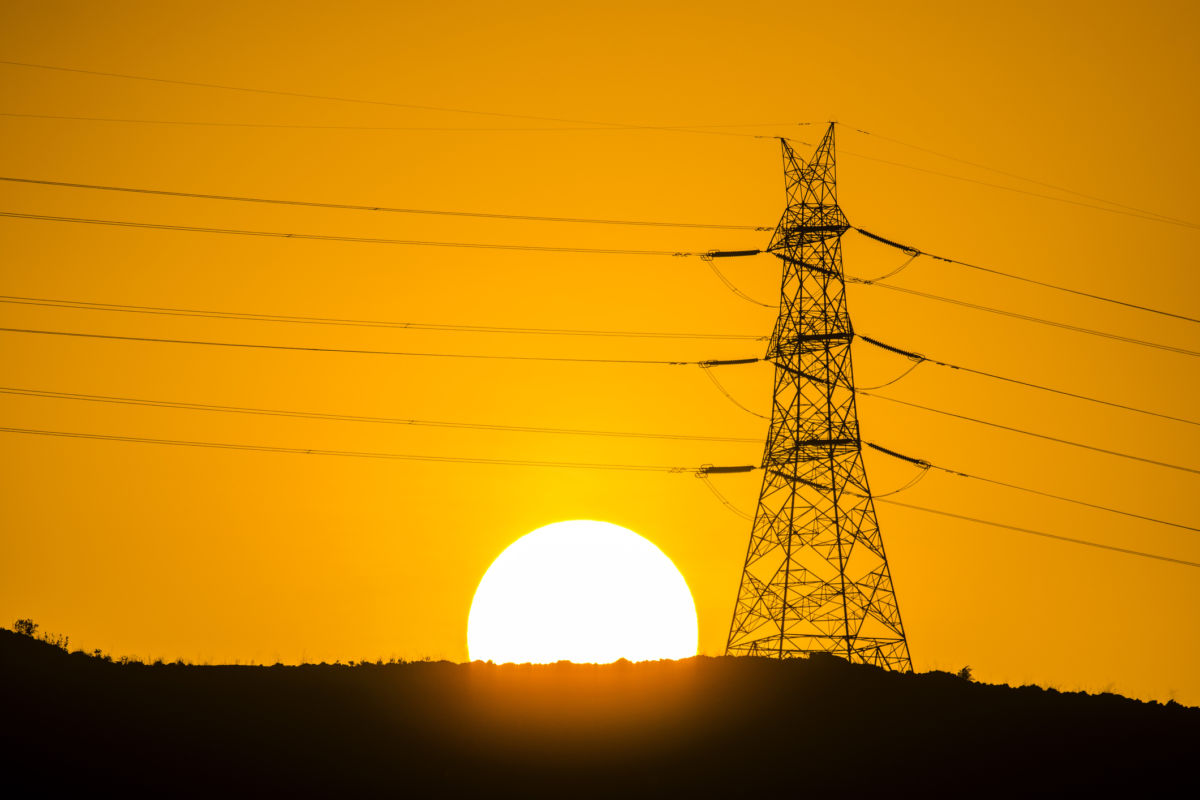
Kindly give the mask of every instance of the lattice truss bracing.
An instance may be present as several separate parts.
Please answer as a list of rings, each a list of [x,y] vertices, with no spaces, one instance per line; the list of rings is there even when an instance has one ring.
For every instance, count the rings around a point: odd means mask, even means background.
[[[852,325],[847,309],[840,240],[849,225],[836,200],[834,129],[832,123],[808,163],[798,160],[788,141],[783,141],[787,206],[768,248],[784,264],[779,314],[766,356],[775,366],[773,406],[763,459],[764,476],[727,646],[727,653],[783,657],[822,652],[898,670],[911,670],[909,653],[862,457],[851,358]]]

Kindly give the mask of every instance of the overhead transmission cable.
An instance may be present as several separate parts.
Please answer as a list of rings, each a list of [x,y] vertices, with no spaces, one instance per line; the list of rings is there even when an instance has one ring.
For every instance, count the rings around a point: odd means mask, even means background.
[[[754,305],[772,309],[777,308],[774,304],[763,302],[751,296],[743,291],[735,284],[718,268],[714,262],[715,257],[721,255],[720,251],[711,251],[700,256],[702,261],[707,264],[713,273],[727,289],[740,298]],[[751,251],[756,253],[759,251]]]
[[[10,427],[0,427],[0,432],[25,435],[184,447],[307,455],[487,465],[647,472],[688,473],[704,476],[722,472],[747,472],[756,469],[751,466],[714,468],[710,465],[695,467],[544,461],[516,459],[493,459],[462,457],[282,447],[124,436]],[[881,502],[1086,546],[1196,567],[1200,567],[1199,563],[1042,532],[917,506],[886,498],[879,498]]]
[[[922,481],[927,475],[929,471],[928,467],[919,470],[917,474],[911,479],[897,488],[884,493],[871,493],[871,499],[877,500],[902,493],[912,488]]]
[[[1175,416],[1105,400],[1082,394],[1075,393],[966,366],[935,359],[928,356],[899,348],[858,333],[855,338],[876,347],[902,356],[915,362],[917,366],[927,363],[1017,385],[1028,388],[1047,392],[1088,402],[1186,424],[1200,426],[1200,421]]]
[[[867,387],[856,387],[856,391],[872,391],[887,387],[896,383],[906,377],[919,367],[922,362],[917,361],[910,364],[908,368],[895,377],[883,383]]]
[[[879,283],[846,275],[847,282],[876,287],[977,310],[1084,334],[1194,357],[1200,357],[1200,351],[1138,339],[1121,335],[996,308],[885,283]]]
[[[725,136],[751,137],[755,135],[724,131],[664,126],[642,125],[596,120],[590,120],[450,107],[357,98],[282,90],[257,88],[207,82],[181,80],[34,63],[11,60],[0,60],[0,64],[27,68],[182,86],[267,95],[418,110],[479,116],[584,125]]]
[[[931,464],[932,468],[955,476],[974,480],[1056,500],[1145,521],[1194,532],[1200,532],[1200,527],[1193,526],[1114,508],[1007,482],[968,473]]]
[[[111,435],[11,427],[0,427],[0,432],[24,435],[183,447],[260,452],[312,456],[325,456],[485,465],[620,471],[659,472],[676,474],[687,473],[706,476],[713,473],[753,471],[754,467],[713,468],[710,464],[699,467],[544,461],[517,459],[496,459],[410,454],[283,447]],[[879,498],[880,502],[1086,546],[1200,568],[1200,563],[1017,527],[952,513],[913,505],[886,498]]]
[[[1195,323],[1200,323],[1199,318],[1162,310],[1035,279],[1020,275],[928,252],[887,238],[856,226],[852,226],[853,230],[875,241],[910,254],[909,262],[905,262],[905,266],[918,256],[924,256],[947,263],[954,264],[991,274],[1095,300]],[[897,270],[882,277],[862,282],[876,285],[881,281],[896,274]]]
[[[921,466],[923,470],[905,485],[896,490],[884,494],[871,496],[855,494],[859,497],[868,498],[877,502],[889,504],[1028,534],[1139,557],[1176,563],[1200,568],[1200,563],[1192,562],[1167,556],[1124,548],[1092,541],[1054,534],[906,503],[888,497],[913,486],[923,478],[933,466],[927,462],[899,454],[876,445],[869,445],[876,449]],[[751,471],[758,468],[751,467],[711,468],[707,464],[696,471],[696,476],[703,479],[717,497],[730,511],[744,518],[752,518],[747,513],[740,510],[719,493],[707,478],[711,474]],[[799,482],[821,491],[830,491],[831,487],[798,478]],[[1142,517],[1147,520],[1172,525],[1163,521]],[[1125,513],[1105,508],[1116,513]]]
[[[0,112],[0,117],[31,119],[175,126],[262,129],[345,131],[478,132],[506,133],[515,132],[589,132],[608,131],[615,132],[639,130],[644,126],[617,124],[605,125],[595,124],[583,126],[495,127],[347,125],[327,125],[284,123],[259,123],[201,120],[174,120],[20,113],[10,112]],[[672,126],[656,126],[654,130],[730,129],[745,128],[781,128],[808,123],[779,122],[775,123],[747,123],[691,124]]]
[[[672,366],[699,366],[722,394],[742,410],[761,419],[769,418],[748,408],[734,398],[715,376],[712,367],[760,363],[762,358],[693,360],[631,359],[448,353],[417,351],[399,351],[272,344],[115,335],[70,331],[0,327],[0,333],[9,333],[134,342],[304,352],[411,357],[571,363],[591,363]],[[1074,395],[1034,384],[1012,380],[1012,382],[1121,408],[1185,422],[1189,421],[1078,395]],[[928,359],[924,359],[936,364],[1005,380],[1011,379]],[[866,341],[894,352],[905,354],[905,352],[859,335]],[[868,395],[895,402],[904,402],[876,395]],[[863,394],[868,394],[868,390],[859,390]],[[937,413],[951,413],[928,409]]]
[[[13,387],[0,387],[0,393],[18,396],[185,410],[394,425],[564,435],[697,441],[732,443],[761,444],[761,437],[732,437],[547,427],[543,426],[524,426],[355,415],[195,403],[128,397],[59,392]],[[872,496],[878,498],[893,495],[910,488],[930,469],[1078,505],[1200,533],[1200,528],[1134,513],[973,474],[907,456],[865,440],[863,445],[918,466],[922,470],[913,480],[895,490]]]
[[[0,211],[0,217],[32,220],[133,228],[261,237],[411,246],[438,247],[587,254],[684,257],[701,255],[697,253],[659,250],[647,250],[483,243],[434,241],[346,236],[305,233],[261,231],[237,229],[228,229],[103,219],[68,217]]]
[[[1147,552],[1134,550],[1087,540],[1064,536],[1008,524],[978,518],[946,511],[915,505],[892,499],[879,499],[879,502],[942,516],[1055,540],[1145,558],[1174,563],[1191,567],[1200,568],[1200,563]]]
[[[927,363],[953,370],[961,371],[1012,384],[1113,408],[1191,425],[1200,426],[1198,421],[1093,397],[962,365],[939,360],[893,346],[861,334],[856,334],[854,339],[863,341],[873,346],[909,359],[913,364],[900,375],[882,384],[872,387],[862,387],[855,390],[863,393],[891,385],[912,373],[921,364]],[[728,393],[720,384],[716,383],[718,389],[733,403],[744,410],[763,419],[768,418],[745,407]],[[754,363],[767,360],[760,358],[730,362],[710,363],[705,366],[719,366]],[[706,373],[715,383],[715,376],[707,369]]]
[[[540,362],[589,363],[670,366],[704,366],[707,361],[674,361],[666,360],[536,356],[493,354],[476,354],[400,351],[269,344],[113,335],[81,332],[0,327],[0,332],[134,342],[189,345],[215,347],[260,349],[266,350],[410,357],[519,361]]]
[[[696,477],[702,480],[705,485],[723,506],[737,516],[745,520],[750,521],[754,521],[754,515],[744,511],[739,508],[726,498],[712,482],[709,478],[709,472],[702,467],[701,470],[696,472]]]
[[[116,304],[60,299],[0,295],[0,303],[68,309],[216,319],[395,329],[424,331],[608,337],[762,341],[765,337],[743,334],[716,334],[550,328],[538,328],[474,325],[451,323],[427,323],[286,315]]]
[[[1092,451],[1136,461],[1152,465],[1200,475],[1200,469],[1165,462],[1099,447],[984,420],[971,416],[938,409],[912,402],[875,394],[865,390],[859,390],[858,394],[947,416],[1007,431]]]
[[[524,328],[497,326],[477,326],[443,323],[424,323],[283,315],[100,303],[50,298],[38,298],[0,295],[0,303],[75,309],[140,313],[160,315],[330,325],[467,332],[595,336],[610,337],[736,340],[761,340],[767,338],[748,334],[717,334],[542,328]],[[924,363],[928,363],[1063,396],[1187,424],[1200,425],[1197,421],[1104,400],[937,359],[889,345],[860,333],[856,338],[874,346],[902,356],[911,361],[912,365],[896,378],[872,387],[861,387],[867,390],[879,389],[898,382]]]
[[[1189,225],[1197,225],[1197,223],[1114,201],[1110,199],[1087,194],[1072,189],[1003,170],[983,164],[947,154],[927,147],[917,145],[894,138],[858,128],[850,127],[852,131],[886,141],[952,161],[1025,182],[1117,207],[1122,209],[1160,218],[1167,221]]]
[[[1153,222],[1200,230],[1200,224],[1175,219],[1152,213],[1141,213],[1057,196],[940,171],[855,152],[840,147],[837,154],[854,157],[959,181],[1052,201]]]
[[[707,256],[719,251],[697,252],[574,247],[410,240],[313,234],[226,229],[138,222],[28,214],[0,211],[0,217],[46,221],[231,235],[397,245],[547,252],[563,252],[589,254],[680,257]],[[887,289],[925,298],[955,304],[960,306],[1118,341],[1200,358],[1200,352],[1174,346],[1157,343],[967,302],[893,285],[847,276],[846,281]]]
[[[768,420],[769,417],[752,410],[737,400],[723,385],[716,376],[712,369],[705,367],[703,371],[705,375],[722,395],[738,408],[747,413],[760,419]],[[752,363],[750,360],[744,363]]]
[[[695,473],[701,468],[693,467],[546,461],[518,459],[500,459],[336,450],[268,446],[97,434],[11,427],[0,427],[0,433],[8,433],[65,438],[98,440],[186,447],[290,454],[433,462],[577,469],[611,470],[676,473]]]
[[[711,367],[759,363],[764,359],[756,358],[724,360],[694,360],[630,359],[449,353],[417,351],[399,351],[271,344],[114,335],[83,332],[0,327],[0,333],[10,333],[135,342],[286,351],[410,357],[573,363],[591,363],[669,366],[699,366],[724,396],[744,411],[763,420],[769,418],[746,407],[730,394],[712,372]],[[961,416],[860,390],[859,393],[892,402],[901,403],[952,416]],[[1124,456],[1151,463],[1192,472],[1200,471],[1132,456]],[[1142,411],[1134,408],[1082,396],[1077,397],[1129,410]],[[1065,443],[1116,455],[1123,454],[1064,440]],[[1011,430],[1042,438],[1054,438],[1019,429]],[[895,352],[904,352],[869,339],[869,342]],[[967,369],[944,363],[930,360],[931,362],[957,369]],[[1004,428],[1000,425],[980,420],[973,420],[983,424]],[[1033,384],[1019,383],[1036,388],[1048,388]],[[979,374],[1000,377],[979,371]],[[1154,412],[1143,412],[1158,416]]]
[[[866,446],[890,456],[913,464],[922,469],[917,478],[923,477],[930,470],[936,470],[957,477],[974,480],[1060,501],[1132,518],[1194,532],[1200,532],[1200,527],[1193,526],[1127,511],[999,480],[968,473],[957,469],[945,467],[923,459],[913,458],[865,440],[861,442]],[[880,497],[887,495],[874,495]]]
[[[1021,320],[1137,345],[1159,349],[1184,355],[1200,357],[1200,352],[1083,327],[1071,324],[955,299],[881,282],[885,278],[895,274],[912,262],[912,257],[900,267],[879,279],[868,279],[851,276],[842,276],[846,282],[892,290],[928,299],[950,303],[975,310],[983,311]],[[761,250],[742,250],[738,251],[712,251],[696,254],[703,260],[710,261],[715,257],[750,256],[761,254]],[[919,250],[885,239],[874,234],[865,234],[914,256],[922,254]],[[789,260],[780,253],[773,254],[782,260]],[[1166,312],[1160,312],[1172,316],[1179,316]],[[1098,295],[1088,295],[1102,300]],[[1152,310],[1145,307],[1136,306],[1145,310]],[[735,291],[736,287],[730,286]]]
[[[1165,462],[1048,435],[985,420],[970,416],[947,411],[907,401],[876,394],[871,389],[855,389],[857,394],[907,406],[1008,431],[1105,454],[1137,461],[1153,465],[1187,472],[1200,475],[1200,469]],[[704,363],[705,373],[728,399],[744,411],[765,419],[767,418],[750,410],[737,401],[716,379],[711,370],[712,366],[756,363],[764,359],[744,359],[736,361],[714,362]],[[858,336],[870,343],[886,350],[908,356],[914,355],[866,337]],[[1128,410],[1140,411],[1140,409],[1110,403],[1079,395],[1071,395]],[[1022,382],[1022,384],[1037,388],[1048,388]],[[902,375],[889,381],[887,385],[897,381]],[[919,362],[905,373],[905,375],[911,372]],[[1157,416],[1164,416],[1149,412],[1144,412]],[[958,368],[948,364],[941,365]],[[1046,389],[1057,393],[1057,390]]]
[[[0,394],[41,398],[183,410],[336,421],[407,426],[563,435],[579,435],[601,437],[630,438],[761,444],[761,438],[696,435],[529,426],[370,416],[182,402],[141,398],[61,392],[13,387],[0,387]]]
[[[885,274],[871,279],[861,279],[870,284],[875,284],[893,277],[903,271],[913,263],[923,253],[917,252],[912,252],[907,260],[906,260],[896,268]]]
[[[4,176],[0,176],[0,181],[36,185],[196,199],[318,208],[403,214],[477,218],[519,221],[683,228],[759,231],[771,231],[772,227],[707,223],[633,220],[512,214],[382,206],[214,194],[56,181]]]
[[[212,412],[406,426],[563,435],[580,435],[602,437],[697,441],[746,444],[761,444],[761,437],[734,437],[549,427],[504,425],[497,424],[356,415],[197,403],[117,396],[61,392],[14,387],[0,387],[0,394],[30,397],[208,412]],[[992,484],[1057,500],[1200,533],[1200,528],[1125,511],[969,473],[908,456],[865,440],[863,445],[918,466],[922,470],[913,480],[897,489],[872,496],[877,498],[889,496],[912,488],[931,468],[952,475]]]
[[[911,407],[1007,431],[1114,456],[1162,467],[1200,475],[1200,469],[1170,463],[1074,441],[1039,433],[1021,428],[1005,425],[912,402],[876,394],[871,389],[855,389],[857,394]],[[766,418],[745,407],[729,394],[713,375],[709,366],[723,365],[710,362],[705,367],[705,372],[724,395],[733,403],[747,412],[765,419]],[[892,351],[903,354],[905,352],[872,340],[867,341]],[[889,381],[885,386],[895,382],[918,366],[919,362],[902,375]],[[753,363],[762,359],[747,359],[729,363]],[[898,454],[884,450],[890,454],[903,458]],[[914,461],[913,463],[923,464],[927,462]],[[1079,396],[1083,399],[1094,399],[1085,397]],[[1123,408],[1129,407],[1117,406]]]

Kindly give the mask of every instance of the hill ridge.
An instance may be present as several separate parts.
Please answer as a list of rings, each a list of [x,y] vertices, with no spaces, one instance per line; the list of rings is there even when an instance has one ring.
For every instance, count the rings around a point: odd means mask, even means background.
[[[898,674],[828,656],[786,661],[724,657],[602,665],[505,665],[420,662],[382,665],[212,666],[116,664],[0,630],[0,673],[6,721],[0,744],[6,766],[0,785],[52,774],[57,786],[111,786],[186,794],[271,792],[321,795],[403,788],[438,793],[648,796],[670,790],[743,794],[798,789],[879,790],[988,794],[1002,789],[1034,793],[1105,786],[1167,787],[1182,777],[1200,741],[1200,709],[1100,694],[978,684],[948,673]]]

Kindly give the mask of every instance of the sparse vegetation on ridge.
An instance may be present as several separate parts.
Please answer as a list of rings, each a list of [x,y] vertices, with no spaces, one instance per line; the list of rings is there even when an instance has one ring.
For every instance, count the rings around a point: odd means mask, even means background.
[[[846,776],[855,776],[851,796],[886,783],[891,794],[1024,792],[1125,785],[1146,792],[1178,780],[1200,738],[1200,710],[1102,695],[981,684],[954,673],[899,674],[824,656],[783,662],[756,658],[709,658],[601,665],[505,665],[435,662],[195,667],[71,653],[35,637],[0,630],[0,703],[6,718],[0,729],[0,752],[23,770],[5,771],[8,790],[23,776],[56,774],[64,787],[92,791],[101,786],[185,794],[345,795],[406,790],[442,795],[641,796],[682,793],[795,793],[800,775],[806,791],[845,789]]]

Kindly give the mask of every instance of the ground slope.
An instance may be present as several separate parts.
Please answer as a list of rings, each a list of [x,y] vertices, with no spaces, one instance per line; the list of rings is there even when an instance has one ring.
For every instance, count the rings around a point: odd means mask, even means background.
[[[845,796],[1048,794],[1117,786],[1144,792],[1192,783],[1188,773],[1200,743],[1200,709],[1133,701],[1128,698],[976,684],[945,673],[899,675],[829,657],[783,662],[755,659],[704,658],[643,664],[518,666],[438,663],[286,667],[117,665],[0,630],[0,766],[0,793],[117,787],[136,794],[248,794],[333,795],[376,791],[402,795],[598,796],[807,794],[830,790]]]

